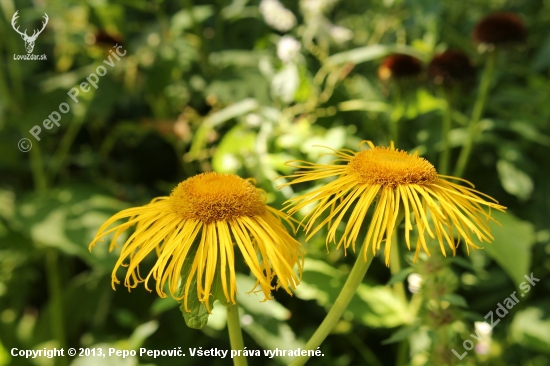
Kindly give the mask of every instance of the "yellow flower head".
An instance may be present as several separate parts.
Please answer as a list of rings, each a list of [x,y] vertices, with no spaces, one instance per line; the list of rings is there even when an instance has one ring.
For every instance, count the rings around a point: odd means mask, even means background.
[[[192,282],[196,279],[198,299],[210,312],[209,301],[215,276],[219,276],[225,298],[229,302],[235,303],[236,284],[234,243],[239,248],[246,263],[257,279],[256,286],[260,285],[266,300],[271,298],[271,290],[282,287],[288,292],[300,282],[293,269],[297,263],[300,274],[303,266],[303,250],[301,244],[291,237],[281,222],[281,218],[286,220],[285,215],[265,204],[264,192],[258,189],[249,181],[234,175],[213,173],[203,173],[181,182],[168,197],[158,197],[145,206],[123,210],[112,217],[102,225],[90,246],[90,250],[102,237],[114,232],[110,247],[111,252],[116,246],[117,237],[123,232],[136,224],[136,230],[125,242],[112,274],[112,286],[119,282],[115,273],[120,266],[128,267],[124,284],[130,289],[134,288],[141,282],[145,282],[145,287],[150,291],[147,285],[151,275],[156,281],[156,290],[160,297],[166,297],[164,290],[166,282],[170,293],[177,300],[184,299],[184,307],[188,312],[188,297]],[[157,253],[158,259],[144,280],[140,275],[139,264],[154,249]],[[177,296],[184,264],[191,268],[182,287],[181,296]],[[116,221],[125,218],[129,221],[108,229]],[[272,286],[271,282],[277,276],[276,286]]]
[[[357,152],[345,149],[332,153],[337,159],[330,164],[324,165],[307,162],[291,162],[290,166],[301,170],[286,178],[295,178],[283,186],[332,177],[338,178],[308,193],[298,196],[287,201],[285,208],[291,215],[312,203],[316,206],[304,218],[306,222],[307,241],[326,224],[329,228],[327,242],[336,242],[336,231],[346,213],[350,213],[342,236],[337,245],[338,249],[342,244],[346,250],[351,244],[354,251],[357,237],[371,205],[376,206],[366,235],[364,256],[366,261],[368,247],[372,248],[373,256],[380,248],[382,241],[386,241],[384,252],[387,266],[389,265],[392,235],[400,221],[404,219],[406,244],[410,251],[410,233],[415,222],[418,235],[415,262],[422,247],[429,256],[425,233],[439,242],[442,253],[446,255],[444,241],[456,255],[456,246],[453,239],[453,229],[457,230],[458,242],[463,238],[469,254],[469,248],[480,248],[473,243],[471,232],[480,240],[490,242],[492,238],[487,220],[495,220],[490,216],[490,207],[504,212],[505,207],[499,205],[491,198],[472,188],[458,185],[444,178],[459,179],[452,177],[438,175],[433,165],[423,158],[395,148],[377,147],[367,140],[370,149]],[[322,214],[330,208],[329,215],[315,227]],[[496,203],[483,200],[480,195],[487,197]],[[483,206],[488,206],[489,212],[485,212]],[[339,162],[346,164],[333,164]]]

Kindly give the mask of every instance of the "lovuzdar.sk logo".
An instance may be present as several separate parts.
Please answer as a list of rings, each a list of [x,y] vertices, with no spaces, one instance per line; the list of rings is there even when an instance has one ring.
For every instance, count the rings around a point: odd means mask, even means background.
[[[27,28],[25,31],[21,32],[16,24],[18,17],[18,11],[16,11],[12,18],[11,23],[14,30],[21,36],[24,41],[27,55],[18,55],[14,54],[14,60],[46,60],[47,58],[45,54],[41,55],[36,55],[32,54],[35,44],[36,39],[42,32],[45,28],[49,20],[49,16],[45,13],[44,17],[42,17],[46,20],[42,22],[42,28],[39,30],[34,30],[32,35],[30,37],[27,33]]]

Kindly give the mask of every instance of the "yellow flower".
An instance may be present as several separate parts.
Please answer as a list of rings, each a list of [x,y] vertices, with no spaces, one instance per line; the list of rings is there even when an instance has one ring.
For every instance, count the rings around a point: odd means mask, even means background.
[[[160,297],[166,297],[164,290],[166,282],[171,296],[179,300],[184,299],[185,310],[189,312],[188,301],[191,284],[196,278],[196,287],[199,301],[204,303],[210,312],[209,301],[215,276],[219,276],[226,301],[235,303],[236,284],[234,243],[241,252],[245,262],[257,279],[255,287],[260,285],[266,300],[271,298],[271,290],[282,287],[289,293],[300,281],[293,269],[297,263],[300,276],[303,265],[303,247],[288,234],[280,219],[288,221],[283,213],[266,205],[263,191],[259,190],[249,181],[234,175],[213,173],[203,173],[183,181],[174,189],[169,197],[158,197],[145,206],[123,210],[112,217],[101,226],[94,240],[90,245],[90,249],[107,234],[114,233],[110,246],[110,252],[116,247],[117,236],[136,224],[136,230],[126,241],[112,273],[112,286],[120,282],[115,274],[120,266],[128,267],[124,283],[128,289],[135,288],[141,281],[149,291],[148,281],[152,275],[156,282],[156,290]],[[153,249],[157,252],[158,259],[144,280],[140,275],[138,266]],[[181,271],[184,264],[190,266],[181,296],[177,295],[182,275]],[[129,221],[108,229],[114,222],[125,218]],[[275,287],[271,283],[276,275],[277,281]]]
[[[308,240],[325,225],[328,225],[327,245],[330,241],[336,242],[336,232],[346,213],[350,213],[342,236],[337,245],[338,249],[342,244],[346,250],[351,244],[354,251],[357,237],[371,205],[376,206],[365,238],[364,257],[366,261],[369,246],[374,256],[380,248],[382,241],[386,241],[384,252],[387,266],[389,265],[393,231],[404,217],[406,245],[410,251],[410,233],[413,229],[413,218],[418,233],[415,262],[422,247],[429,256],[425,233],[439,242],[442,253],[446,255],[444,241],[448,245],[454,256],[461,237],[465,241],[468,252],[470,247],[478,249],[472,239],[471,232],[480,240],[490,242],[492,238],[487,220],[494,220],[490,215],[490,207],[504,212],[505,207],[498,205],[495,200],[473,189],[473,185],[465,180],[472,188],[458,185],[445,179],[461,179],[437,174],[433,165],[423,158],[395,149],[392,143],[390,148],[377,147],[367,140],[370,149],[357,152],[345,149],[333,152],[336,159],[331,164],[325,165],[306,162],[290,162],[290,166],[301,169],[287,178],[295,178],[282,186],[334,177],[338,178],[310,192],[288,200],[285,207],[290,215],[311,204],[316,206],[303,218],[307,221],[305,228]],[[315,227],[322,214],[330,209],[329,214]],[[456,246],[453,239],[453,229],[457,230],[458,242]],[[495,202],[484,201],[480,194]],[[489,207],[489,212],[485,212],[483,206]],[[333,164],[339,162],[346,164]]]

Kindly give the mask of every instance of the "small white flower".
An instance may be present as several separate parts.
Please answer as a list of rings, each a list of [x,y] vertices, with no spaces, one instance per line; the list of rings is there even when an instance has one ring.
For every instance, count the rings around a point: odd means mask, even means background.
[[[414,273],[413,273],[408,276],[407,281],[408,279],[408,288],[411,293],[418,293],[422,285],[423,280],[421,275]]]
[[[481,354],[485,354],[489,353],[491,346],[492,341],[491,337],[492,333],[492,327],[488,323],[484,321],[484,322],[474,322],[476,334],[480,336],[481,340],[476,344],[475,349],[476,353]]]
[[[477,331],[478,331],[489,336],[489,338],[492,333],[492,328],[488,323],[484,322],[475,322],[474,325]]]
[[[329,11],[339,0],[301,0],[300,4],[303,12],[309,15],[317,15]]]
[[[302,45],[296,39],[291,36],[285,35],[279,41],[277,45],[277,56],[284,62],[288,62],[294,59],[297,55]]]
[[[247,115],[246,115],[245,119],[246,123],[250,126],[257,127],[261,125],[262,121],[262,120],[261,116],[255,113],[251,113]]]
[[[335,25],[335,26],[330,27],[329,34],[333,41],[339,44],[344,43],[354,38],[354,32],[344,27]]]
[[[297,20],[293,13],[289,10],[284,7],[278,0],[262,0],[260,4],[259,9],[266,23],[273,28],[279,31],[284,32],[288,31],[296,25]]]

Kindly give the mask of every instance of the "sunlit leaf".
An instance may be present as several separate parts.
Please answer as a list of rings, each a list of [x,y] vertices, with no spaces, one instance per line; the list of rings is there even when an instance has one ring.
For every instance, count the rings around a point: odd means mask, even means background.
[[[532,194],[534,187],[532,179],[524,172],[511,163],[505,160],[499,160],[497,163],[497,169],[501,183],[504,189],[510,194],[517,196],[519,199],[524,200],[528,199]]]
[[[501,224],[499,225],[494,222],[490,223],[491,232],[494,237],[494,241],[490,244],[478,242],[478,245],[484,247],[484,251],[496,261],[504,270],[517,286],[524,281],[523,276],[530,273],[529,269],[531,264],[531,247],[535,241],[535,232],[532,224],[526,221],[520,220],[510,212],[504,213],[493,211],[492,216]]]
[[[283,306],[275,300],[264,301],[264,296],[262,292],[254,292],[248,293],[254,286],[255,280],[250,277],[237,274],[237,281],[239,292],[237,299],[240,307],[244,310],[245,314],[241,317],[241,321],[244,331],[248,333],[261,347],[268,350],[281,349],[296,349],[304,346],[306,344],[301,340],[297,339],[293,330],[286,322],[292,314]],[[287,364],[293,357],[280,357],[280,360]]]
[[[522,345],[533,350],[550,354],[550,303],[547,301],[538,306],[532,306],[520,311],[515,315],[510,329],[513,337],[516,340]]]
[[[339,64],[349,62],[357,64],[360,63],[374,60],[383,57],[392,53],[398,53],[407,54],[419,58],[423,58],[423,55],[415,49],[409,46],[403,45],[381,45],[377,44],[375,45],[365,46],[335,54],[329,57],[330,63]]]
[[[352,315],[354,319],[368,326],[375,327],[395,327],[404,323],[407,312],[405,304],[386,286],[370,286],[362,283],[356,291],[357,296],[355,296],[348,307],[346,312]],[[306,300],[316,300],[319,305],[328,308],[334,303],[341,289],[346,278],[345,274],[326,263],[318,260],[307,259],[304,268],[302,284],[296,290],[296,295],[300,298]]]
[[[116,260],[115,256],[108,253],[108,243],[99,243],[90,254],[88,247],[100,227],[110,216],[127,207],[125,204],[109,196],[105,192],[94,187],[75,185],[52,190],[46,194],[30,194],[18,202],[16,222],[23,232],[27,233],[36,244],[55,247],[65,253],[78,256],[89,264],[107,271],[111,270]]]

